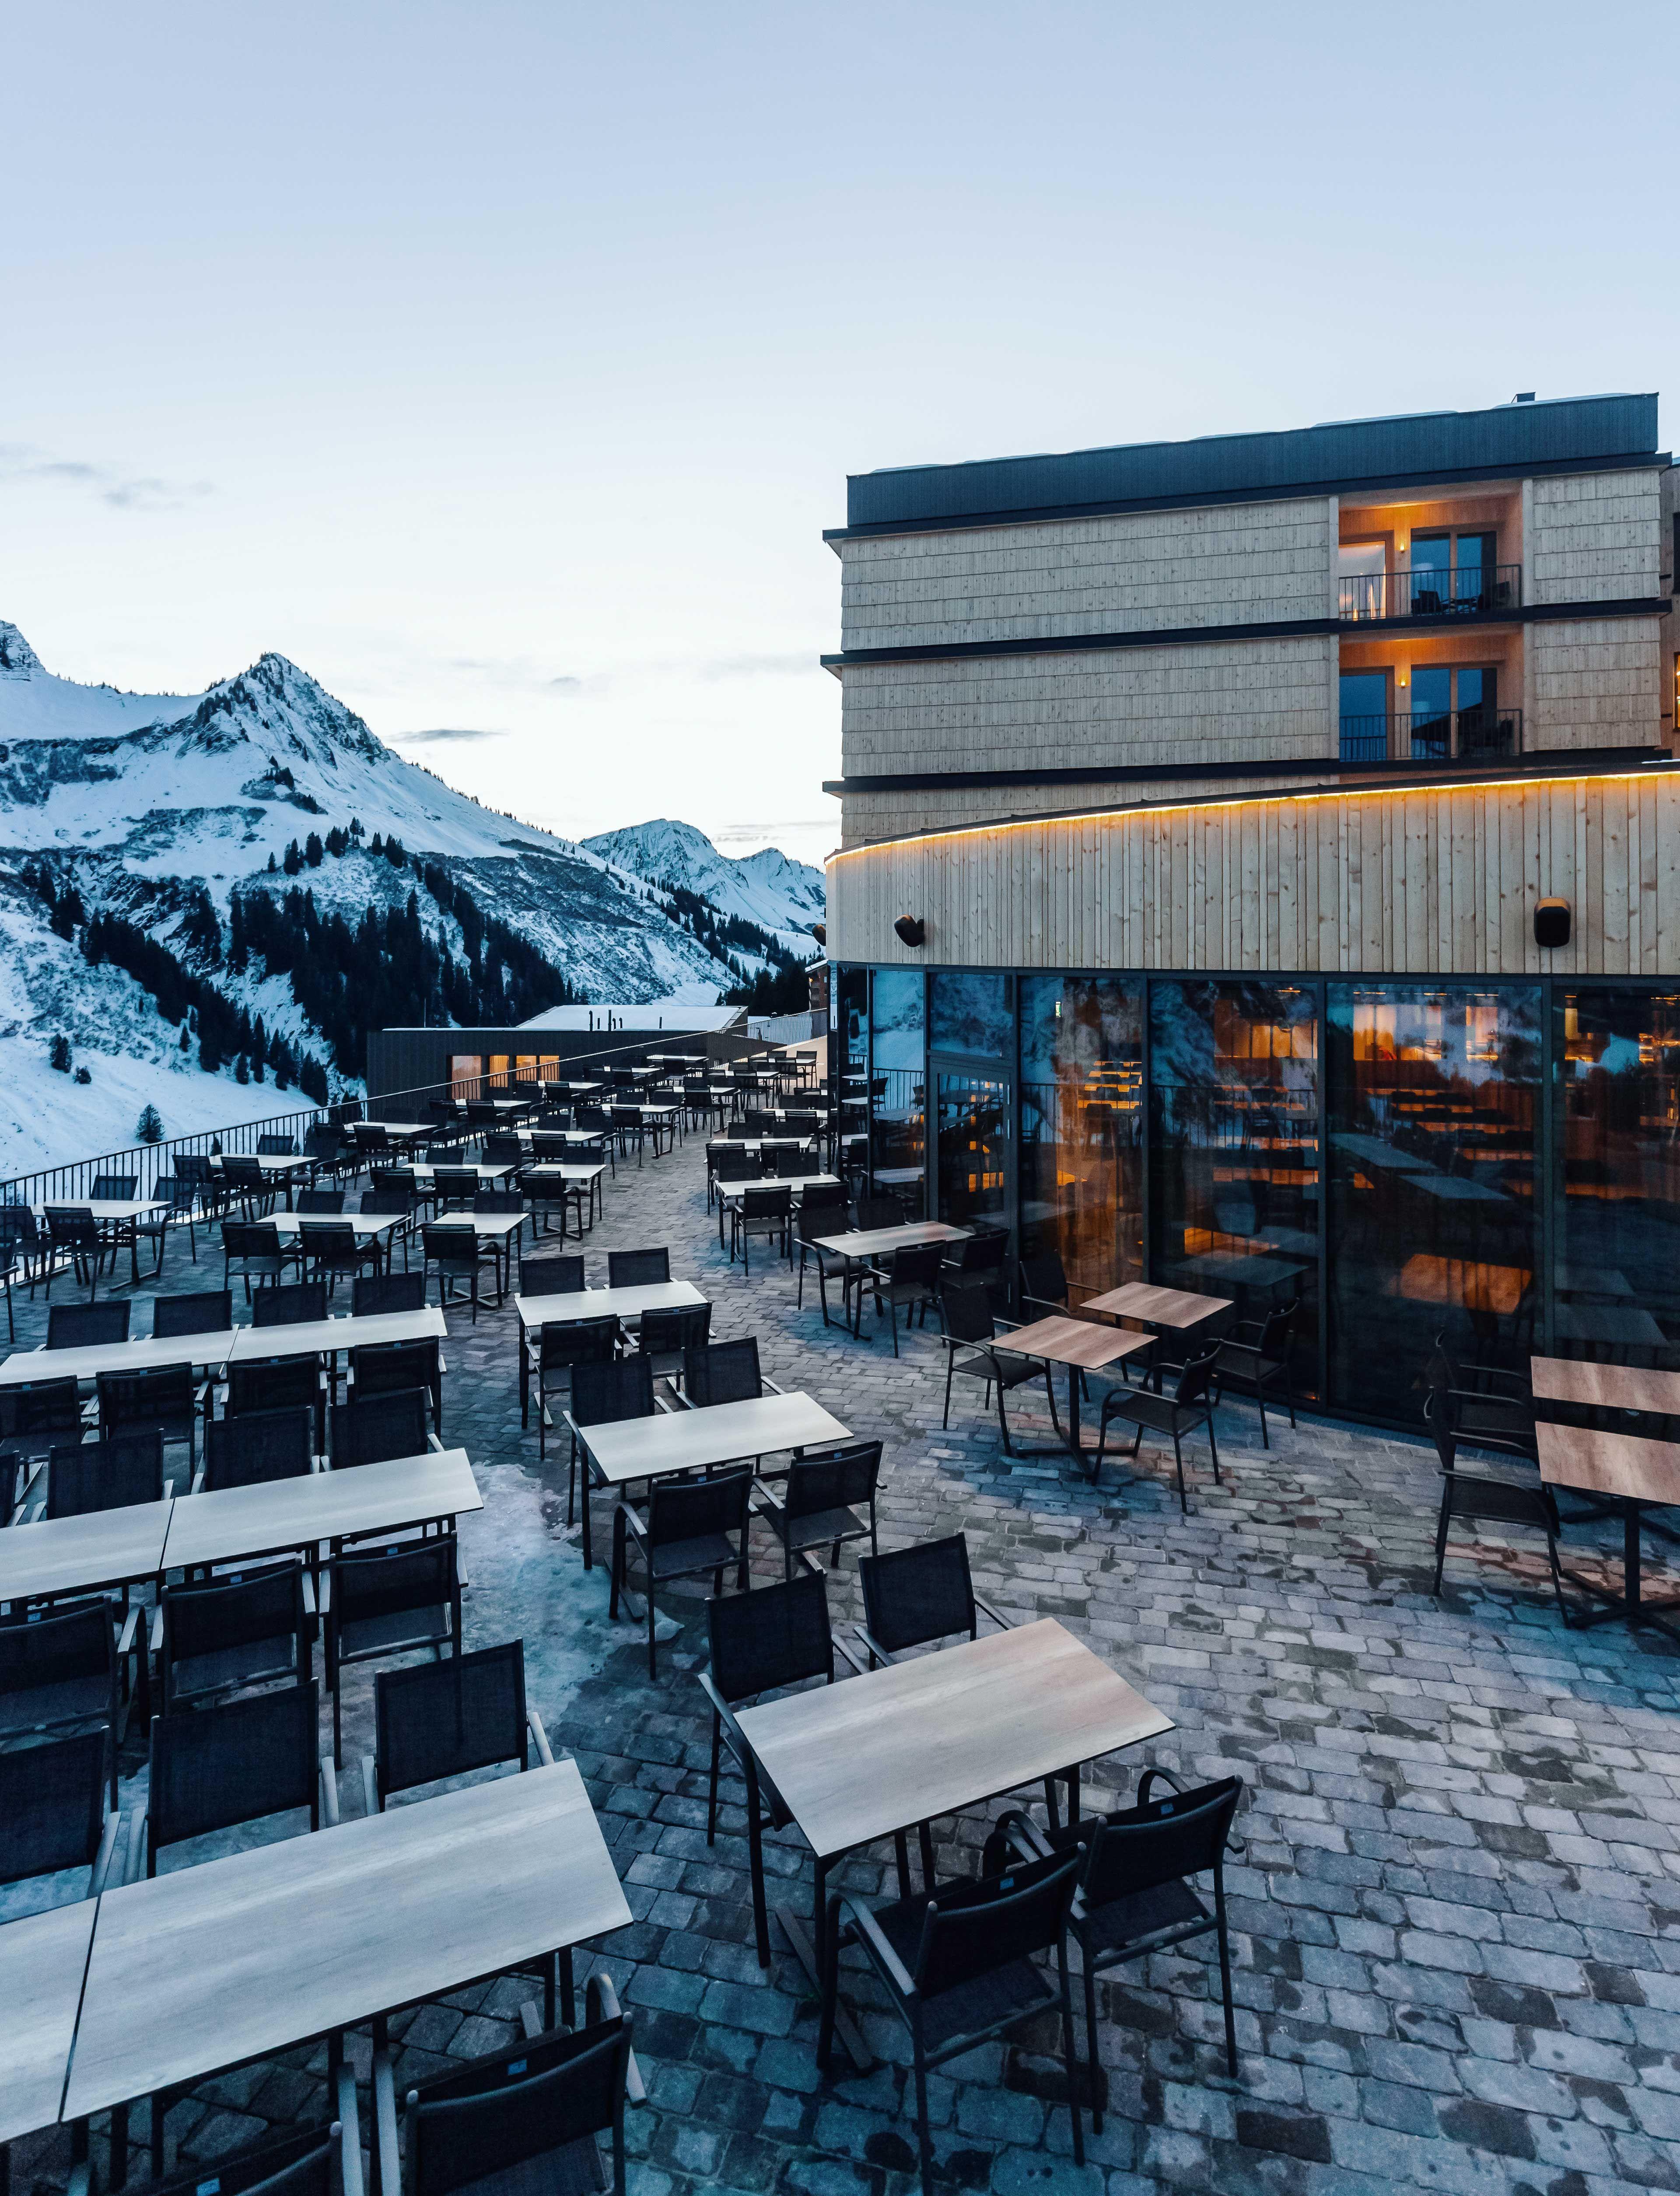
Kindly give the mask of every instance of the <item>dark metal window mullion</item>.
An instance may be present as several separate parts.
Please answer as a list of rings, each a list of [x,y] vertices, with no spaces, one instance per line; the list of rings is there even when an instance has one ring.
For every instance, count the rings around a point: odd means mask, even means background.
[[[1315,984],[1318,1031],[1317,1116],[1319,1175],[1318,1269],[1318,1393],[1321,1402],[1328,1402],[1329,1329],[1329,1268],[1330,1170],[1328,1144],[1331,1049],[1328,1040],[1327,1003],[1328,981],[1321,976]]]

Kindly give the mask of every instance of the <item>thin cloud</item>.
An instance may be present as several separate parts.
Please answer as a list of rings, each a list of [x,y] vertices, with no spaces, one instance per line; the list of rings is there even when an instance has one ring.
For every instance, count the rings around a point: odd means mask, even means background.
[[[551,679],[547,683],[549,691],[571,695],[580,693],[583,691],[585,681],[577,676],[563,675]]]
[[[215,493],[210,482],[176,483],[157,477],[136,474],[113,465],[89,461],[54,458],[24,445],[0,445],[0,481],[45,481],[87,489],[114,509],[146,511],[171,509]]]
[[[506,736],[504,728],[442,727],[426,729],[395,735],[396,741],[405,745],[472,743],[497,739]]]

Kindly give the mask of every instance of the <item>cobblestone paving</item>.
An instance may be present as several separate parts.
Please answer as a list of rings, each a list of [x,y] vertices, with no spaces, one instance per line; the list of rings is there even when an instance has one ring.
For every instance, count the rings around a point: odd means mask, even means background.
[[[1436,1481],[1433,1453],[1412,1442],[1308,1419],[1262,1450],[1252,1408],[1234,1400],[1219,1412],[1223,1487],[1191,1445],[1195,1514],[1181,1518],[1166,1459],[1146,1448],[1140,1479],[1096,1491],[1054,1461],[1008,1461],[973,1393],[940,1430],[943,1357],[931,1337],[856,1343],[796,1306],[788,1268],[767,1258],[748,1280],[719,1255],[696,1138],[673,1156],[621,1171],[589,1251],[662,1242],[715,1301],[714,1335],[758,1334],[766,1372],[886,1443],[885,1546],[964,1529],[980,1591],[1013,1616],[1056,1615],[1128,1675],[1178,1726],[1143,1755],[1200,1777],[1234,1770],[1247,1780],[1243,1859],[1231,1870],[1240,2075],[1226,2077],[1206,1945],[1110,1980],[1099,1990],[1110,2114],[1077,2170],[1040,2037],[980,2052],[930,2082],[940,2168],[951,2187],[1020,2196],[1065,2189],[1375,2192],[1399,2187],[1563,2196],[1680,2187],[1680,1658],[1660,1635],[1561,1626],[1537,1547],[1455,1541],[1442,1599],[1429,1595]],[[710,2187],[898,2196],[915,2185],[904,2047],[857,1974],[848,1993],[879,2062],[866,2076],[824,2078],[814,2065],[815,2009],[790,1955],[756,1966],[740,1810],[708,1848],[703,1809],[709,1730],[693,1674],[704,1640],[698,1598],[664,1603],[684,1623],[649,1682],[640,1630],[606,1624],[604,1573],[586,1576],[564,1526],[564,1450],[519,1429],[511,1311],[452,1320],[445,1432],[470,1448],[488,1506],[464,1525],[470,1644],[523,1634],[547,1730],[581,1765],[637,1918],[597,1951],[632,2013],[650,2103],[631,2116],[634,2187],[649,2196]],[[211,2082],[170,2117],[171,2150],[198,2159],[325,2104],[316,2054]],[[522,1988],[505,1982],[404,2015],[399,2083],[505,2037]],[[772,1904],[808,1900],[810,1865],[791,1833],[769,1842]],[[58,2136],[18,2147],[20,2185],[62,2186],[68,2153]],[[973,1869],[990,1812],[941,1825],[943,1869]],[[829,1589],[836,1621],[861,1615],[849,1556]],[[1097,1765],[1096,1793],[1129,1791],[1141,1759]],[[349,1698],[351,1742],[366,1731],[369,1677]],[[38,1339],[43,1312],[19,1303],[19,1343]],[[867,1860],[850,1879],[869,1888],[883,1878]],[[193,1270],[171,1249],[170,1285]]]

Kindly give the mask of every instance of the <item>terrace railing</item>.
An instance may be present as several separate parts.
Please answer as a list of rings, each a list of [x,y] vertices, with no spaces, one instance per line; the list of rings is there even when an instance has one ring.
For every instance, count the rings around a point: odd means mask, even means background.
[[[1338,581],[1338,620],[1347,623],[1411,618],[1505,615],[1522,606],[1522,565],[1467,565],[1453,570],[1423,569],[1344,576]]]
[[[1497,762],[1522,752],[1522,711],[1481,707],[1430,714],[1343,715],[1340,721],[1340,760],[1353,762],[1412,761]]]

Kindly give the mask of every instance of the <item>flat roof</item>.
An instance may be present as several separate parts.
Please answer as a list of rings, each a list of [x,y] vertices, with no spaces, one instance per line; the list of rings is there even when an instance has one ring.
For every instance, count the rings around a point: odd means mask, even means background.
[[[963,524],[1007,515],[1074,515],[1080,510],[1309,494],[1365,484],[1592,469],[1597,465],[1667,462],[1657,451],[1658,396],[1648,392],[1506,403],[1482,410],[1440,412],[1325,423],[1296,430],[1105,447],[1068,453],[880,470],[847,477],[847,530],[892,530],[944,523]]]

